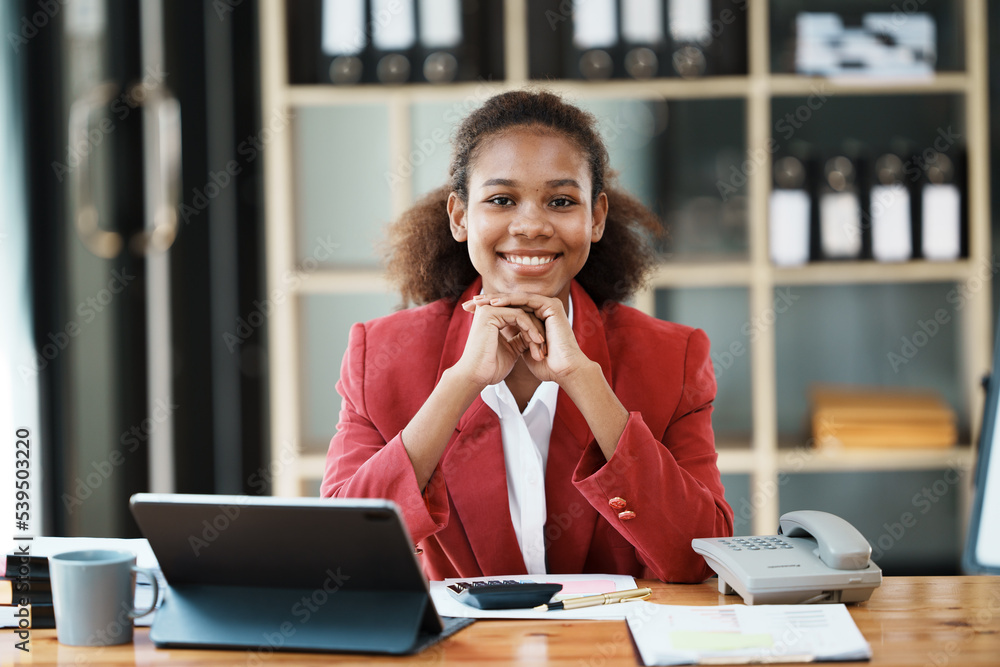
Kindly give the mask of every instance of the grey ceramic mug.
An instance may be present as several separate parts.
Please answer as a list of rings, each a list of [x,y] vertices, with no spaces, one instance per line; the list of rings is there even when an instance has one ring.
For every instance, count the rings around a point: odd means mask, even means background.
[[[159,589],[155,575],[151,570],[136,567],[136,556],[130,552],[109,550],[86,550],[59,554],[49,558],[51,583],[58,641],[63,644],[79,646],[104,646],[131,642],[133,634],[133,619],[151,613],[155,607]],[[136,611],[134,603],[136,572],[149,578],[153,588],[153,605],[148,609]]]

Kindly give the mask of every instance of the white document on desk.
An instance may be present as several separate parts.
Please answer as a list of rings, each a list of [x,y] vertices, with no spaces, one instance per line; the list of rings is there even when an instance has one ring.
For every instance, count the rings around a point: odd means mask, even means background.
[[[628,605],[627,622],[644,665],[674,665],[707,663],[722,664],[864,660],[871,659],[871,649],[843,604],[783,605],[672,606],[639,602]]]
[[[599,586],[601,590],[586,591],[591,594],[634,589],[636,585],[633,577],[625,575],[582,574],[580,575],[521,575],[461,578],[430,582],[430,593],[438,613],[442,616],[488,619],[537,619],[542,620],[623,619],[627,616],[624,608],[637,602],[619,603],[568,610],[539,611],[529,609],[482,610],[456,601],[447,590],[446,585],[460,581],[469,582],[499,580],[507,580],[528,581],[536,583],[551,583],[574,584],[573,589],[587,588],[581,585],[590,583]]]

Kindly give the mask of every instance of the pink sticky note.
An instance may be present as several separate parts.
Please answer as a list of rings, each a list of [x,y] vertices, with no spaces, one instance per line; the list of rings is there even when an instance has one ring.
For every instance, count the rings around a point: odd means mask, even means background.
[[[557,594],[561,596],[574,595],[594,595],[616,591],[614,582],[610,580],[587,580],[585,581],[563,582],[563,589]]]

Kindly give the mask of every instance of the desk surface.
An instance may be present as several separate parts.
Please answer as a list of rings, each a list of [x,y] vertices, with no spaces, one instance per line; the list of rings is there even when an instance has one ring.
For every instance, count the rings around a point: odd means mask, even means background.
[[[402,663],[437,664],[548,664],[584,667],[637,666],[638,662],[623,621],[538,622],[534,621],[479,621],[434,647],[409,659],[321,654],[263,653],[244,651],[158,650],[150,642],[147,629],[137,629],[133,644],[102,648],[79,648],[59,645],[54,630],[32,631],[30,657],[14,648],[15,635],[8,629],[0,633],[0,661],[4,666],[12,664],[92,666],[135,665],[245,665],[252,667],[272,665],[375,664],[398,665]],[[888,577],[867,603],[847,606],[873,651],[872,662],[856,664],[941,667],[1000,664],[1000,577]],[[669,585],[647,582],[654,590],[652,601],[665,604],[710,605],[739,603],[738,596],[719,596],[714,579],[700,585]]]

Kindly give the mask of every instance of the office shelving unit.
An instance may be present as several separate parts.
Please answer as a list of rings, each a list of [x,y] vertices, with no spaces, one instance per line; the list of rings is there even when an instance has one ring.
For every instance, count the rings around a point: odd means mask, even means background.
[[[988,156],[987,22],[985,0],[955,1],[964,34],[964,71],[939,73],[927,80],[869,82],[820,79],[771,72],[768,1],[748,1],[748,74],[691,80],[670,79],[594,82],[568,81],[545,82],[545,87],[578,100],[671,100],[734,99],[745,103],[746,151],[767,156],[747,177],[747,259],[663,264],[636,305],[649,314],[654,312],[657,288],[736,287],[747,290],[749,314],[766,312],[772,304],[776,287],[795,286],[941,282],[977,286],[957,318],[961,331],[961,368],[955,369],[968,396],[977,397],[980,376],[990,368],[992,315],[989,281],[980,281],[984,267],[991,268]],[[807,97],[818,89],[828,96],[952,95],[960,99],[967,140],[969,252],[961,261],[882,264],[869,261],[813,264],[794,269],[772,266],[768,249],[768,202],[771,185],[771,160],[766,148],[772,135],[772,101],[782,98]],[[299,278],[285,303],[269,317],[269,345],[273,490],[276,495],[302,495],[323,473],[325,455],[302,453],[302,369],[310,362],[299,354],[301,297],[318,294],[384,294],[390,289],[377,269],[303,271],[296,259],[294,182],[295,144],[290,132],[278,133],[265,153],[268,291],[285,289],[280,277],[296,274]],[[748,346],[751,380],[752,434],[747,442],[719,442],[719,465],[724,473],[749,474],[755,501],[752,529],[759,534],[777,529],[779,477],[796,472],[884,471],[954,468],[970,469],[975,450],[968,441],[951,450],[828,451],[778,442],[775,327],[766,327]],[[411,112],[415,105],[430,102],[454,102],[537,83],[528,79],[527,0],[506,0],[504,12],[505,81],[491,83],[415,84],[394,87],[289,85],[284,4],[276,0],[261,0],[263,118],[292,109],[363,104],[383,106],[388,112],[390,159],[405,161],[411,149]],[[411,205],[411,187],[395,187],[390,203],[394,217]],[[974,443],[981,415],[980,401],[969,398],[970,428]],[[338,410],[340,397],[330,396],[330,410]]]

